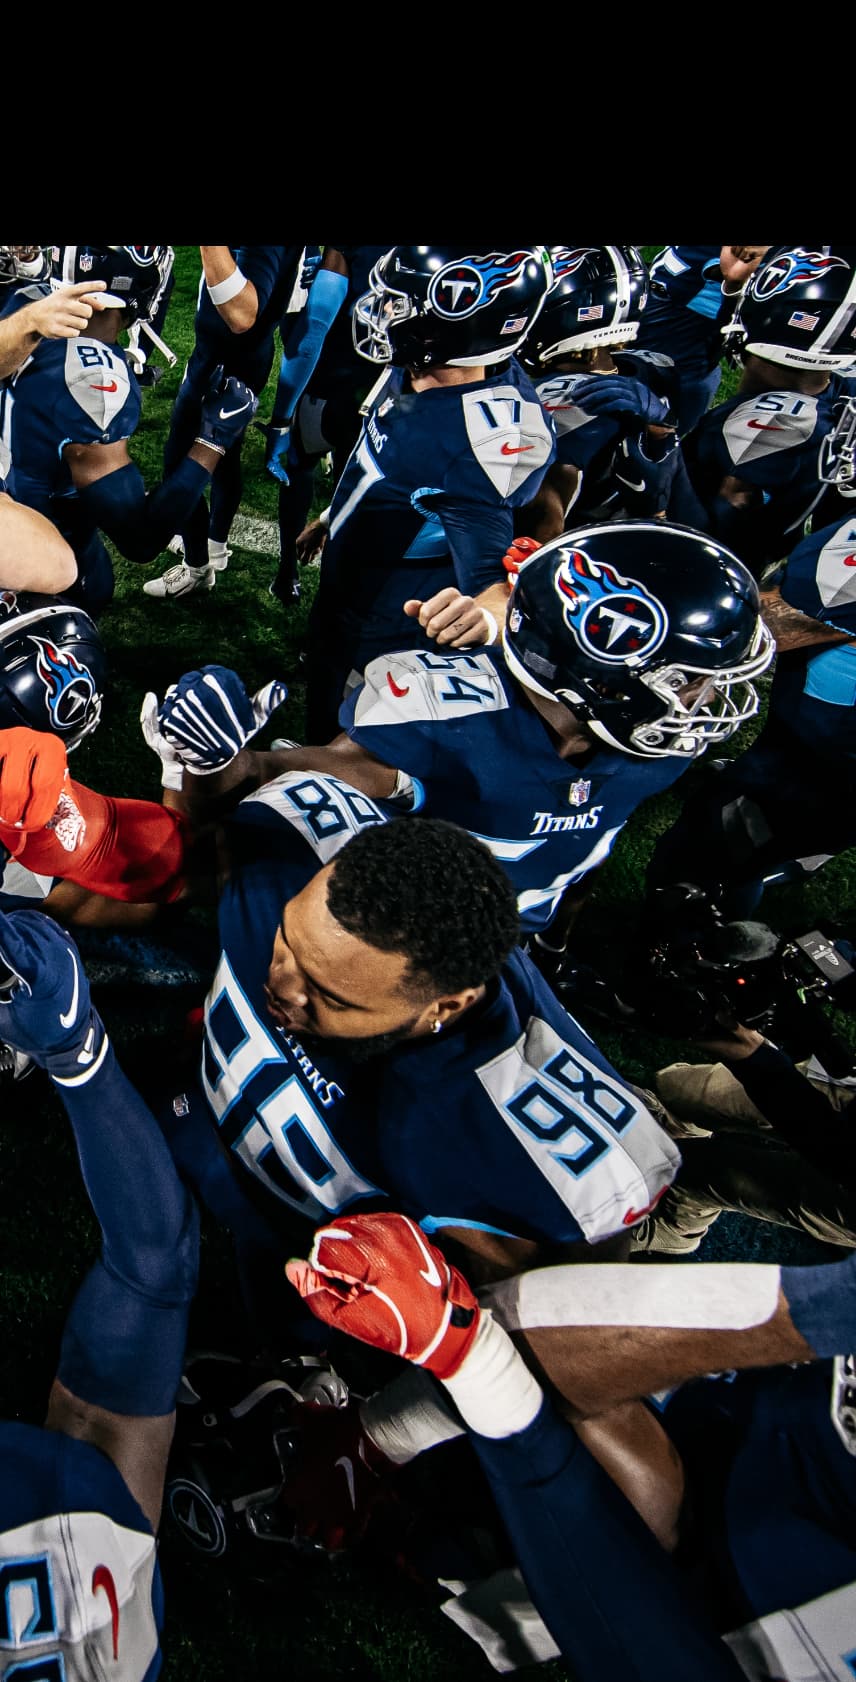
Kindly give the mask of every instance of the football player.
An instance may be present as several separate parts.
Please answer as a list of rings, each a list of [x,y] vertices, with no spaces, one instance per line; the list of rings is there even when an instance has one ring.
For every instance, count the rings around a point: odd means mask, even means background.
[[[724,332],[747,280],[771,247],[760,245],[727,245],[720,248],[679,244],[665,247],[650,264],[650,298],[636,338],[637,348],[672,361],[678,376],[678,391],[673,393],[673,405],[679,433],[690,431],[713,400],[720,383]]]
[[[691,484],[705,511],[704,528],[734,549],[758,577],[769,563],[779,564],[804,533],[807,521],[825,494],[829,452],[856,367],[856,345],[851,328],[856,300],[856,247],[775,248],[752,273],[726,332],[726,349],[743,367],[738,394],[706,413],[682,444]]]
[[[533,1255],[543,1243],[597,1242],[625,1232],[672,1179],[678,1156],[645,1109],[566,1014],[516,944],[519,932],[514,895],[505,873],[479,841],[443,821],[405,818],[385,825],[388,811],[335,777],[290,771],[240,803],[220,843],[232,857],[219,902],[221,958],[211,991],[200,1085],[175,1111],[170,1125],[209,1200],[221,1188],[225,1223],[233,1227],[247,1173],[264,1191],[271,1218],[316,1222],[356,1201],[393,1199],[492,1265],[505,1251]],[[34,869],[62,858],[46,818],[66,786],[59,754],[45,755],[54,740],[19,731],[22,769],[16,779],[0,764],[0,835],[24,831],[19,858]],[[162,752],[185,717],[227,762],[270,708],[269,694],[243,707],[217,667],[206,668],[188,701],[179,684],[162,721]],[[62,874],[130,900],[144,898],[153,866],[140,837],[125,850],[118,802],[111,829],[68,851]],[[194,869],[180,816],[153,805],[154,836],[162,824],[162,856]],[[442,1118],[433,1100],[443,1086]],[[258,938],[267,925],[272,947]]]
[[[544,930],[565,892],[583,882],[605,860],[625,822],[641,801],[670,786],[711,744],[724,743],[758,708],[753,682],[772,659],[773,641],[760,619],[758,589],[744,567],[724,547],[682,527],[640,521],[590,526],[537,550],[516,572],[500,650],[417,649],[374,659],[340,713],[343,730],[329,745],[239,754],[220,776],[187,778],[185,792],[194,805],[227,787],[256,787],[286,768],[314,769],[337,775],[375,799],[397,798],[471,830],[491,848],[515,885],[523,930]],[[165,727],[180,755],[192,744],[180,739],[193,699]],[[205,743],[199,741],[196,764],[205,764]],[[193,675],[178,688],[193,691]],[[237,703],[243,688],[233,674]]]
[[[540,401],[553,420],[557,436],[556,458],[533,499],[516,515],[516,532],[542,542],[586,521],[620,516],[666,517],[693,523],[694,503],[687,486],[669,403],[674,371],[667,359],[633,351],[648,298],[648,274],[639,252],[633,246],[553,247],[549,251],[555,282],[519,356],[532,379]]]
[[[73,943],[49,918],[25,910],[0,917],[0,1039],[45,1069],[71,1123],[87,1192],[101,1228],[101,1252],[77,1291],[66,1321],[44,1429],[13,1419],[0,1422],[0,1567],[2,1574],[0,1668],[4,1676],[53,1679],[110,1675],[118,1682],[152,1682],[159,1673],[163,1596],[155,1542],[198,1259],[198,1218],[193,1201],[177,1174],[157,1123],[122,1072],[102,1023],[91,1005],[87,980]]]
[[[443,1610],[484,1645],[498,1670],[563,1653],[581,1679],[626,1675],[656,1682],[668,1677],[783,1679],[846,1675],[856,1627],[856,1557],[851,1534],[856,1495],[852,1359],[838,1354],[853,1337],[853,1259],[833,1266],[703,1265],[676,1272],[672,1267],[549,1268],[493,1285],[478,1302],[464,1279],[399,1215],[342,1217],[316,1234],[308,1261],[290,1261],[287,1275],[320,1320],[440,1378],[452,1408],[425,1376],[395,1383],[361,1406],[367,1440],[398,1464],[460,1431],[462,1418],[488,1477],[528,1589],[553,1639],[534,1625],[514,1572],[467,1589]],[[657,1393],[663,1424],[683,1462],[684,1541],[673,1562],[653,1545],[525,1367],[503,1328],[547,1371],[565,1368],[565,1393],[578,1396],[577,1420],[623,1398]]]
[[[373,383],[370,367],[354,348],[352,318],[354,303],[366,293],[372,268],[390,245],[326,246],[304,306],[286,338],[270,425],[263,427],[266,437],[266,467],[280,485],[278,504],[280,566],[269,593],[286,605],[300,598],[296,544],[305,527],[313,495],[314,469],[325,456],[332,454],[333,484],[337,484],[361,426],[360,408]]]
[[[46,277],[49,272],[49,259],[46,247],[39,245],[25,246],[0,246],[0,311],[4,306],[11,293],[19,287]]]
[[[217,378],[207,394],[195,439],[169,476],[149,495],[127,449],[140,417],[141,395],[117,337],[130,323],[152,311],[164,283],[164,247],[53,247],[51,285],[77,285],[82,275],[107,282],[86,334],[67,340],[41,339],[31,356],[0,391],[0,416],[11,446],[14,495],[53,520],[74,549],[79,577],[70,594],[91,613],[98,613],[113,598],[113,565],[99,532],[104,532],[127,558],[146,564],[174,531],[183,512],[198,498],[236,437],[242,433],[255,411],[256,398],[240,381]],[[6,310],[22,310],[35,299],[28,287],[14,293]]]
[[[677,822],[660,838],[649,866],[649,886],[689,880],[705,888],[729,918],[751,916],[762,895],[764,876],[798,859],[836,855],[856,842],[856,590],[853,579],[856,521],[847,518],[804,538],[791,553],[779,585],[763,593],[764,614],[776,635],[778,653],[766,724],[749,749],[711,776],[687,804]]]
[[[35,510],[13,501],[6,479],[11,476],[11,454],[7,439],[0,432],[0,588],[53,593],[71,588],[78,574],[74,552],[53,523]],[[98,293],[104,291],[107,283],[99,280],[50,292],[26,304],[23,308],[0,320],[0,380],[14,374],[35,350],[42,338],[76,338],[86,329],[95,309],[101,308]],[[45,260],[39,247],[0,247],[0,308],[17,288],[42,274]]]
[[[283,247],[251,246],[200,246],[202,273],[194,327],[195,341],[175,402],[164,452],[164,473],[174,473],[200,430],[200,417],[215,369],[221,368],[249,389],[257,403],[273,364],[276,331],[299,278],[304,250],[302,244]],[[221,468],[212,485],[210,516],[207,500],[200,494],[194,506],[183,511],[173,528],[180,559],[142,587],[148,596],[158,599],[181,597],[199,588],[213,589],[218,572],[225,570],[231,553],[227,541],[242,495],[241,448],[243,428],[229,442]]]
[[[475,592],[501,577],[501,562],[512,536],[513,509],[533,496],[554,453],[553,429],[515,355],[544,302],[552,276],[543,247],[495,251],[463,246],[396,246],[372,270],[369,291],[354,305],[353,328],[355,348],[382,373],[365,404],[363,427],[328,509],[319,587],[310,616],[307,652],[307,732],[311,739],[326,741],[334,733],[341,698],[352,670],[360,674],[375,655],[413,644],[414,629],[401,609],[406,595],[430,596],[448,583]]]

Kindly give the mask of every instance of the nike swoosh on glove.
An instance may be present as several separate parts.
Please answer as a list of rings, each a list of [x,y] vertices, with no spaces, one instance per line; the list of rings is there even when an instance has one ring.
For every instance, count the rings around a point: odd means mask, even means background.
[[[225,377],[223,365],[219,365],[214,371],[202,404],[198,440],[224,453],[241,437],[255,414],[258,406],[258,398],[248,385],[234,376]]]
[[[442,1380],[451,1377],[463,1363],[479,1329],[479,1304],[466,1280],[425,1237],[415,1222],[403,1215],[382,1213],[342,1218],[316,1232],[308,1261],[294,1258],[286,1264],[286,1274],[317,1318],[354,1337],[426,1368]]]
[[[288,688],[282,680],[272,680],[250,697],[238,673],[216,664],[186,673],[169,687],[160,708],[150,694],[144,698],[141,720],[146,740],[167,763],[179,763],[199,775],[211,774],[226,767],[288,697]]]
[[[654,460],[648,455],[640,437],[628,437],[623,439],[616,453],[613,468],[615,480],[622,486],[622,501],[631,513],[642,515],[654,515],[666,512],[675,478],[683,459],[677,438],[673,436],[660,442],[658,447],[662,452],[660,459]]]
[[[42,912],[23,910],[0,915],[0,1038],[15,1049],[26,1054],[62,1083],[84,1084],[99,1068],[108,1047],[106,1032],[91,1003],[89,986],[77,948],[68,933]]]

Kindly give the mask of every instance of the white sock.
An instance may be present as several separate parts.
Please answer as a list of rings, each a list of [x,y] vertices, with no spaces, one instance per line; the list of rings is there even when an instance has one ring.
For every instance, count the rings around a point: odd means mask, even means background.
[[[209,560],[224,560],[228,558],[230,552],[226,543],[208,538],[208,548]]]

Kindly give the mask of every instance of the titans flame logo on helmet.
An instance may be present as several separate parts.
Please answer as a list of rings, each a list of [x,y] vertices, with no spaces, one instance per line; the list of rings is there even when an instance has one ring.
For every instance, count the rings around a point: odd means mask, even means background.
[[[622,577],[612,567],[595,563],[582,550],[570,548],[560,550],[561,564],[554,577],[554,587],[562,603],[564,619],[579,645],[586,653],[604,661],[617,664],[649,656],[660,646],[668,631],[668,619],[663,605],[637,580]]]
[[[795,248],[772,259],[757,272],[750,284],[752,295],[759,299],[765,299],[784,291],[799,283],[819,278],[835,266],[848,267],[842,258],[821,253],[807,251],[803,248]]]
[[[34,636],[30,639],[37,647],[36,671],[44,687],[47,708],[54,728],[60,733],[77,728],[95,706],[101,707],[91,672],[70,653],[60,651],[46,639]]]
[[[496,252],[483,257],[471,256],[443,267],[432,279],[428,291],[428,302],[438,316],[456,319],[464,318],[495,298],[502,289],[512,284],[518,279],[527,263],[532,261],[532,251],[518,251],[504,256]]]

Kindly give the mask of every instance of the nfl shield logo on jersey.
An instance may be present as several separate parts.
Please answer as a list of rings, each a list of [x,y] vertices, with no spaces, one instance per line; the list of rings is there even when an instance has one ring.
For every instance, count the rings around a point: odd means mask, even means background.
[[[591,780],[579,779],[570,785],[568,796],[569,802],[572,806],[580,806],[586,803],[589,799],[591,787]]]

